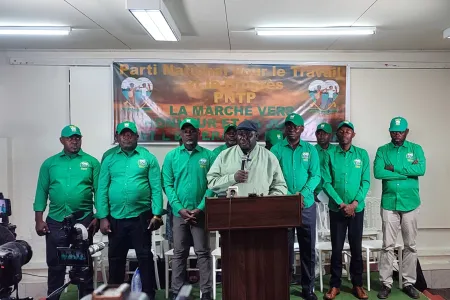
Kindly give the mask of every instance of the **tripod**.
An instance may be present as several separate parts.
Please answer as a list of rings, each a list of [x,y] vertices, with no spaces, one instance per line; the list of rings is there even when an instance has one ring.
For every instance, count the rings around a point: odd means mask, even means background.
[[[46,300],[50,300],[53,297],[58,295],[63,292],[65,288],[72,284],[78,285],[78,299],[80,299],[85,296],[84,293],[86,286],[88,281],[92,279],[92,274],[90,274],[90,268],[88,267],[73,267],[69,272],[69,281],[65,283],[65,284],[54,291],[49,295],[46,298]]]

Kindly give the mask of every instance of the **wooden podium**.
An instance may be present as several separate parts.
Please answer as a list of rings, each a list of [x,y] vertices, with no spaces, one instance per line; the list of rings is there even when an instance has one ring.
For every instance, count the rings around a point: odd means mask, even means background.
[[[289,288],[290,280],[290,274],[288,240],[287,228],[301,226],[301,196],[297,195],[290,196],[236,197],[232,199],[224,198],[206,198],[206,226],[208,231],[219,231],[221,235],[221,255],[223,300],[288,300],[290,296]]]

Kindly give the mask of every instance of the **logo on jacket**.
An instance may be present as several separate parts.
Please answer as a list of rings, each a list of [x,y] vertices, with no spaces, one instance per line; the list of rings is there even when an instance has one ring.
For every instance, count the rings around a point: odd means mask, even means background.
[[[138,162],[138,166],[139,168],[143,168],[147,167],[148,164],[146,160],[144,159],[139,159]]]
[[[87,170],[90,166],[89,162],[85,161],[84,161],[80,163],[80,169],[83,170]]]
[[[201,168],[205,168],[207,164],[207,162],[208,162],[206,158],[202,158],[199,160],[199,164]]]
[[[355,159],[354,162],[355,168],[361,168],[362,161],[359,159]]]
[[[406,160],[407,158],[408,162],[413,162],[414,160],[414,154],[412,153],[407,153],[406,156]]]
[[[309,159],[310,153],[308,152],[304,152],[303,151],[302,156],[303,161],[308,161]]]

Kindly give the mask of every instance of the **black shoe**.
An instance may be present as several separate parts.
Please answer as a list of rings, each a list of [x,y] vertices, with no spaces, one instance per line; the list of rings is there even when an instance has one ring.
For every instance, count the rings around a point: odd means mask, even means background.
[[[202,293],[202,295],[201,300],[212,300],[212,297],[210,292],[206,292],[208,293]]]
[[[419,293],[412,285],[408,285],[403,288],[403,292],[409,296],[410,298],[414,299],[418,299],[420,298],[420,294]]]
[[[382,289],[378,292],[377,297],[380,299],[386,299],[388,298],[390,293],[391,293],[391,289],[388,287],[384,285],[380,288]]]
[[[176,294],[172,294],[170,298],[170,300],[176,300],[177,296]]]
[[[308,300],[316,300],[318,299],[314,292],[309,292],[309,291],[304,293],[302,290],[302,295],[301,295],[303,299]]]

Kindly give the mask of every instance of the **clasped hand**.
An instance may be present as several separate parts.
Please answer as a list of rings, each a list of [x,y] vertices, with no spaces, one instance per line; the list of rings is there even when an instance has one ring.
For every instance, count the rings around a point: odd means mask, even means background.
[[[179,211],[180,216],[183,218],[186,223],[195,224],[197,224],[199,215],[200,215],[201,211],[200,209],[196,209],[192,210],[183,209]]]
[[[343,212],[346,217],[354,217],[355,215],[355,210],[357,206],[358,202],[356,201],[354,201],[350,204],[346,204],[342,203],[340,206],[341,211]]]

